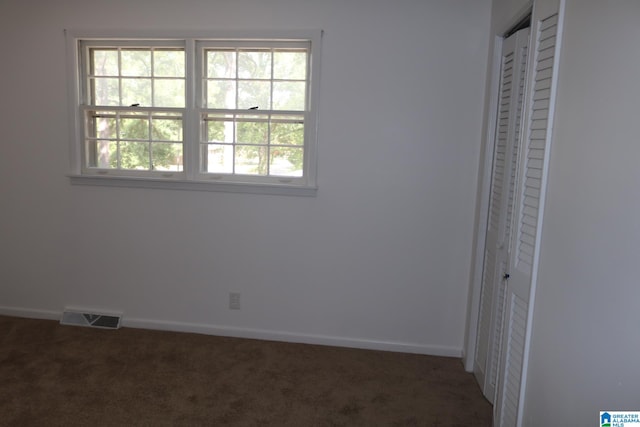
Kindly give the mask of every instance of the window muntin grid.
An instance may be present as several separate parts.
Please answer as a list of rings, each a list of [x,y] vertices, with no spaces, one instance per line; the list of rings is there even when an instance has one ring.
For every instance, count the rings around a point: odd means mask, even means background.
[[[304,115],[281,114],[215,113],[203,114],[203,130],[204,140],[201,146],[203,172],[218,174],[241,174],[245,175],[303,177],[304,151]]]
[[[87,80],[88,104],[99,106],[131,106],[177,108],[185,108],[185,48],[167,47],[95,46],[87,46],[88,61]]]
[[[132,170],[183,171],[183,115],[177,112],[115,110],[97,110],[89,109],[85,111],[86,128],[85,145],[86,165],[93,168],[108,169]]]
[[[216,109],[235,109],[242,110],[251,109],[289,111],[304,111],[307,103],[308,50],[304,48],[267,48],[206,48],[203,50],[204,60],[203,87],[204,99],[203,103],[205,108]]]
[[[307,109],[308,95],[309,56],[308,43],[302,42],[295,46],[278,47],[218,46],[206,46],[201,50],[203,67],[202,86],[202,103],[206,112],[202,114],[201,139],[201,169],[203,173],[264,176],[302,177],[304,173],[305,151],[305,113]]]
[[[148,45],[141,41],[135,43],[114,41],[87,41],[82,43],[86,73],[85,77],[87,105],[83,110],[85,124],[84,157],[85,167],[103,170],[144,171],[183,171],[184,146],[183,127],[186,102],[186,63],[184,46]]]

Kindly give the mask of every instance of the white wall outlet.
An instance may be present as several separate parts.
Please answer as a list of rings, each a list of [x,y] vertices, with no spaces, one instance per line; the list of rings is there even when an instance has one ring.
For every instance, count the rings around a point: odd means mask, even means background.
[[[229,309],[236,310],[240,310],[241,307],[240,302],[240,298],[241,294],[237,292],[230,292],[229,295]]]

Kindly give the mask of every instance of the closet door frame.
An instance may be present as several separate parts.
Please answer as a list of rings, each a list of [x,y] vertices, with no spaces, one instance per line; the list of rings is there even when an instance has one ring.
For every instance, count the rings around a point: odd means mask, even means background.
[[[525,400],[529,351],[530,347],[539,260],[547,184],[548,168],[553,140],[553,133],[559,64],[562,42],[565,0],[536,0],[532,15],[527,82],[525,94],[524,122],[526,126],[518,161],[519,178],[511,237],[509,267],[510,278],[507,284],[507,303],[503,333],[503,348],[499,370],[500,380],[497,386],[496,401],[494,408],[494,424],[498,427],[520,427],[523,422],[522,417]]]
[[[533,7],[533,0],[531,0],[502,26],[498,30],[493,39],[492,64],[488,92],[489,101],[486,112],[484,135],[485,146],[482,159],[482,171],[478,186],[479,195],[476,205],[478,216],[474,246],[473,258],[474,262],[471,271],[470,296],[469,294],[467,327],[463,357],[463,363],[467,372],[473,372],[474,368],[479,321],[480,299],[484,266],[484,255],[487,233],[487,225],[489,218],[489,203],[491,190],[492,165],[495,146],[495,138],[497,126],[502,55],[502,45],[506,34],[525,18],[530,15]]]
[[[525,403],[528,361],[532,330],[538,266],[539,261],[549,160],[552,148],[556,93],[563,32],[565,0],[535,0],[531,20],[531,33],[524,109],[525,139],[522,143],[518,163],[517,205],[513,218],[511,238],[507,290],[507,308],[504,323],[498,383],[496,389],[494,412],[494,425],[501,427],[519,427],[523,425],[522,413]],[[488,207],[491,188],[491,160],[494,149],[494,139],[487,136],[479,215],[480,219],[476,226],[476,236],[472,285],[470,303],[465,364],[468,370],[472,370],[475,357],[478,332],[480,297],[482,286],[484,249],[487,238]],[[492,99],[490,123],[491,134],[495,134],[497,111],[497,100]],[[497,93],[500,79],[494,63],[494,73],[492,77],[492,94]],[[502,49],[495,47],[494,60],[501,58]]]

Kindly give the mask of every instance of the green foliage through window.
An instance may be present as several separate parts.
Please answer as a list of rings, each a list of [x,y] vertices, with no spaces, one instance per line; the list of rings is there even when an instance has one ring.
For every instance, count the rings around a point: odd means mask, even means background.
[[[89,111],[87,120],[88,124],[88,162],[91,167],[134,170],[165,170],[178,171],[182,170],[183,146],[182,116],[178,114],[142,113],[138,112],[106,111],[95,112]]]

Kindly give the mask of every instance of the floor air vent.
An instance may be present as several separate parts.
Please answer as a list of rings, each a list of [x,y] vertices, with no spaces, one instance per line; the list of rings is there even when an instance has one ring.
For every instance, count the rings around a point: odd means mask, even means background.
[[[79,311],[65,310],[60,323],[64,325],[69,325],[90,327],[108,329],[119,329],[122,315],[91,313]]]

